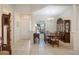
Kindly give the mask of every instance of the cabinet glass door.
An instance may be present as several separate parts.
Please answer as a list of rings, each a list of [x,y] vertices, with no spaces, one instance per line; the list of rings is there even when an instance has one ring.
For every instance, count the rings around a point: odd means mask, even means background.
[[[69,23],[67,21],[66,26],[66,32],[69,32]]]

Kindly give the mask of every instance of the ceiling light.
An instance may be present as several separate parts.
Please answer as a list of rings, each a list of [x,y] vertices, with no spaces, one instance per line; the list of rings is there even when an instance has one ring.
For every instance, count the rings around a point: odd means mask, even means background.
[[[35,27],[37,27],[37,24],[35,24]]]
[[[55,20],[53,19],[55,18],[51,17],[46,20]]]

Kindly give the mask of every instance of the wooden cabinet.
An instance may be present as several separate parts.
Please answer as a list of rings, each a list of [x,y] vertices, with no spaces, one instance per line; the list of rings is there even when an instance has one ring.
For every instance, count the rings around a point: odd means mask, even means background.
[[[59,32],[61,37],[60,40],[67,43],[70,43],[70,20],[64,20],[61,18],[60,17],[57,21],[57,32]]]
[[[64,27],[64,23],[62,22],[64,22],[62,18],[59,18],[57,21],[57,31],[60,35],[60,40],[63,41],[64,34],[63,36],[64,31],[62,30],[64,30],[63,25]]]
[[[63,32],[63,22],[62,18],[59,18],[57,21],[57,32]]]
[[[70,20],[64,20],[64,29],[65,27],[64,34],[64,38],[65,42],[68,42],[69,44],[70,40]]]
[[[11,39],[10,34],[11,36],[10,31],[10,23],[11,13],[7,14],[2,14],[2,42],[1,43],[3,52],[4,51],[8,51],[10,55],[11,53]]]
[[[64,32],[69,33],[70,31],[70,20],[64,20],[64,28],[65,28]]]

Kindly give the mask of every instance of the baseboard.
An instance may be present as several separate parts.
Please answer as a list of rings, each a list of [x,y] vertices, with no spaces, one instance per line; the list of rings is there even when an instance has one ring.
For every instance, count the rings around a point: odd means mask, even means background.
[[[63,41],[59,41],[60,46],[67,48],[71,48],[71,44],[69,43],[64,43]]]

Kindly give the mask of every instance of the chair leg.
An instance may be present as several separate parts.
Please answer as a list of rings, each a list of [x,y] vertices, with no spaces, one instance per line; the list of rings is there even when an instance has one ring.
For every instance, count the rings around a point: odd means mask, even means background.
[[[40,39],[38,41],[40,44]]]
[[[58,43],[58,48],[59,46],[59,41]]]
[[[37,43],[35,41],[35,37],[33,40],[34,44]]]
[[[54,46],[54,41],[51,42],[52,46],[53,48]]]
[[[57,47],[59,47],[59,41],[56,42]]]
[[[10,49],[9,53],[11,56],[12,53]]]

